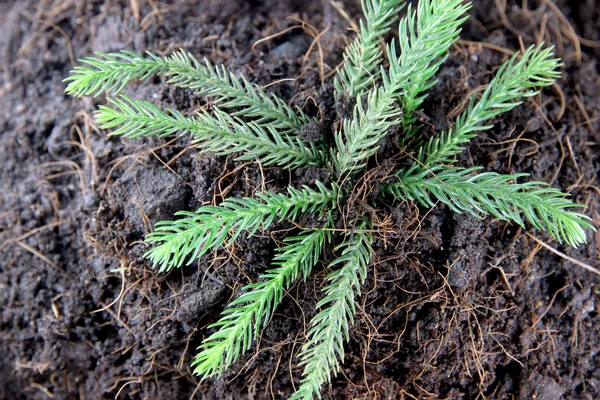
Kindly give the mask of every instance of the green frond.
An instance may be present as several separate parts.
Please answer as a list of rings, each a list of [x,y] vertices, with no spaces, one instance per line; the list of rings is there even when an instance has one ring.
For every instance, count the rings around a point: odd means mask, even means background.
[[[219,329],[200,344],[199,351],[192,365],[195,374],[204,379],[214,375],[219,375],[247,351],[258,335],[261,328],[266,325],[275,309],[280,302],[284,293],[296,280],[300,274],[306,279],[313,267],[317,264],[324,242],[329,235],[327,230],[305,230],[298,236],[285,239],[286,245],[278,249],[273,264],[278,268],[270,269],[260,276],[259,282],[248,285],[243,289],[243,294],[228,306],[220,320],[209,327]]]
[[[426,207],[433,207],[435,203],[431,196],[446,205],[455,212],[466,213],[474,216],[489,215],[524,226],[524,221],[521,215],[536,229],[546,231],[561,243],[565,242],[574,247],[586,242],[585,228],[594,229],[587,216],[572,209],[582,209],[586,206],[570,202],[568,195],[548,186],[543,182],[512,183],[527,174],[506,175],[490,172],[473,174],[481,168],[437,168],[429,173],[413,169],[399,175],[400,183],[384,186],[383,191],[393,194],[397,198],[407,200],[416,200]]]
[[[179,132],[193,135],[195,144],[204,151],[213,152],[219,155],[243,152],[237,160],[258,160],[266,166],[275,165],[291,168],[310,165],[323,165],[325,161],[325,153],[313,144],[304,144],[297,135],[282,135],[275,129],[269,126],[263,127],[254,122],[245,122],[215,108],[214,117],[203,111],[192,117],[187,117],[178,111],[170,110],[164,112],[151,103],[133,100],[125,96],[109,100],[117,109],[101,105],[95,114],[96,120],[102,129],[118,128],[111,134],[133,138],[141,136],[169,135]]]
[[[319,312],[311,321],[311,328],[308,334],[308,341],[303,346],[299,355],[300,365],[304,367],[303,379],[299,388],[290,399],[311,400],[315,398],[321,399],[320,392],[322,384],[330,381],[331,374],[336,375],[344,358],[344,342],[349,336],[349,326],[354,323],[355,305],[355,297],[360,294],[360,289],[366,278],[368,264],[372,256],[372,235],[367,232],[356,231],[348,234],[345,241],[336,250],[341,251],[341,255],[330,264],[329,268],[340,266],[337,270],[330,273],[327,278],[328,284],[324,289],[325,296],[317,305]],[[356,230],[363,230],[369,226],[363,221],[355,224]]]
[[[316,190],[305,186],[300,190],[288,187],[288,195],[268,192],[257,193],[257,197],[263,202],[250,198],[234,198],[226,200],[218,206],[203,206],[195,212],[180,211],[174,215],[184,217],[173,221],[162,221],[157,223],[155,231],[148,235],[147,242],[158,245],[144,255],[162,272],[187,264],[200,257],[210,250],[222,246],[227,246],[234,242],[242,231],[248,231],[251,236],[259,229],[267,229],[276,218],[282,219],[286,218],[295,219],[300,213],[323,211],[330,206],[334,206],[338,196],[338,188],[334,185],[329,189],[316,180]]]
[[[399,56],[395,56],[397,53],[395,43],[389,43],[387,51],[390,61],[389,73],[382,73],[386,90],[395,98],[402,99],[407,96],[417,97],[421,91],[416,85],[427,82],[428,76],[436,71],[451,45],[456,41],[461,30],[460,26],[468,17],[464,15],[470,7],[470,3],[462,4],[462,0],[428,0],[419,2],[416,13],[412,12],[409,6],[408,15],[400,21],[398,40],[401,50]],[[415,101],[408,97],[406,101]]]
[[[470,9],[470,4],[463,4],[462,0],[421,0],[418,5],[417,12],[412,13],[409,5],[408,16],[401,21],[399,29],[399,39],[401,54],[410,53],[417,54],[412,47],[419,46],[434,50],[425,52],[417,61],[419,65],[411,72],[408,84],[403,87],[403,92],[400,98],[403,114],[402,127],[407,136],[413,136],[416,132],[414,111],[420,107],[427,96],[425,92],[438,82],[431,78],[436,74],[442,64],[447,58],[448,49],[457,41],[460,30],[456,27],[462,24],[468,17],[461,17]],[[427,42],[412,41],[411,38],[434,29],[439,30],[437,39],[435,33],[430,34]]]
[[[300,130],[303,125],[309,122],[309,118],[300,110],[295,111],[277,96],[265,93],[261,87],[251,83],[244,77],[239,78],[222,66],[214,66],[207,60],[200,62],[191,54],[181,50],[166,58],[162,58],[149,52],[147,58],[126,50],[118,53],[109,54],[97,53],[98,57],[88,57],[80,61],[87,66],[76,66],[65,81],[70,82],[65,91],[73,96],[98,95],[104,92],[118,93],[126,85],[136,79],[144,80],[156,73],[160,73],[169,77],[169,83],[182,87],[195,89],[202,95],[217,97],[215,101],[223,109],[236,109],[231,115],[238,117],[253,118],[258,125],[268,125],[285,133],[292,133]]]
[[[383,84],[381,88],[371,90],[367,97],[367,106],[365,110],[359,95],[353,114],[352,120],[343,122],[343,132],[337,132],[335,138],[337,153],[332,154],[336,171],[340,174],[346,172],[352,172],[365,166],[367,158],[377,152],[379,140],[385,136],[388,128],[401,122],[401,113],[394,105],[394,101],[410,88],[413,82],[412,75],[427,67],[446,52],[447,48],[455,41],[468,6],[457,5],[457,0],[425,2],[429,9],[418,12],[427,15],[429,24],[422,27],[422,31],[414,32],[414,19],[405,19],[401,22],[400,43],[403,51],[399,57],[391,57],[389,73],[382,72]],[[397,54],[393,42],[388,48],[388,55]]]
[[[389,32],[391,25],[396,21],[399,10],[404,6],[405,0],[362,0],[362,7],[364,11],[365,21],[360,20],[360,30],[356,39],[346,47],[344,54],[344,64],[339,70],[334,84],[337,98],[345,94],[355,98],[370,86],[374,86],[380,73],[379,67],[383,61],[383,52],[381,46],[381,37]]]
[[[168,69],[165,74],[170,78],[168,82],[178,86],[198,90],[202,95],[215,96],[215,103],[224,109],[239,109],[230,114],[237,117],[254,118],[257,125],[268,125],[283,132],[293,133],[300,130],[303,125],[309,123],[310,119],[300,110],[294,110],[278,97],[272,94],[268,94],[259,86],[251,83],[243,76],[238,77],[223,66],[214,66],[206,59],[202,62],[198,61],[194,56],[182,50],[168,57]]]
[[[363,105],[361,97],[357,96],[357,103],[353,111],[353,119],[345,119],[340,130],[336,132],[334,137],[337,151],[332,150],[335,170],[339,173],[352,172],[364,168],[367,159],[377,152],[379,141],[384,137],[391,126],[400,123],[401,112],[395,108],[384,92],[374,89],[369,92],[366,102],[366,110]]]
[[[129,82],[137,79],[144,80],[156,73],[164,72],[167,67],[167,61],[152,53],[148,52],[146,58],[136,53],[126,50],[120,52],[108,54],[102,53],[96,53],[96,57],[87,57],[80,60],[83,65],[74,67],[70,75],[63,82],[70,82],[65,90],[67,94],[77,97],[92,95],[96,97],[105,92],[119,93]]]
[[[541,45],[529,47],[522,55],[519,61],[519,53],[515,54],[511,59],[502,65],[478,101],[472,96],[467,110],[457,118],[454,130],[450,130],[432,138],[419,150],[417,160],[425,166],[431,166],[442,163],[451,163],[454,156],[462,151],[466,143],[476,136],[476,132],[492,128],[494,124],[489,124],[490,120],[502,113],[509,111],[522,103],[519,99],[536,95],[538,91],[532,88],[551,85],[560,74],[557,70],[561,65],[558,59],[553,58],[552,48],[543,49]]]

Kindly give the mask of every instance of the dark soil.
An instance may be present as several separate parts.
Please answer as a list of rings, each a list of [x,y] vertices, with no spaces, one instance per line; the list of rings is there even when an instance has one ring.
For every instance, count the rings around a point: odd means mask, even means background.
[[[94,125],[92,112],[104,99],[72,99],[63,94],[65,79],[75,58],[124,49],[168,54],[180,47],[220,63],[262,85],[290,77],[268,89],[319,117],[323,124],[308,127],[301,133],[311,141],[330,134],[334,105],[328,73],[340,62],[343,45],[352,35],[347,22],[329,1],[207,0],[183,2],[66,0],[5,1],[0,6],[0,261],[0,399],[83,398],[205,399],[287,398],[301,374],[294,357],[303,341],[306,323],[313,314],[324,272],[321,267],[308,282],[295,285],[254,348],[220,379],[199,383],[188,369],[196,348],[229,300],[268,266],[276,243],[288,223],[203,258],[193,266],[164,275],[156,274],[141,256],[147,249],[142,238],[158,221],[181,209],[191,210],[229,196],[249,196],[264,187],[277,190],[287,183],[307,184],[324,171],[300,170],[292,176],[278,168],[261,169],[225,158],[197,154],[186,139],[127,140],[109,137]],[[376,253],[347,347],[343,371],[324,392],[325,398],[600,399],[600,296],[595,275],[545,249],[525,231],[493,219],[477,220],[439,207],[429,212],[410,204],[379,204],[377,218],[386,224],[376,242]],[[542,39],[555,45],[566,66],[560,83],[497,121],[494,129],[480,135],[459,160],[464,166],[479,165],[503,173],[525,172],[570,192],[600,227],[598,176],[600,165],[600,2],[556,0],[560,16],[548,1],[509,2],[477,0],[458,46],[453,48],[421,115],[429,133],[449,126],[469,93],[484,84],[507,55],[490,47],[514,50]],[[191,112],[205,100],[190,91],[170,88],[157,78],[132,86],[126,93],[162,106]],[[588,232],[589,245],[575,249],[553,243],[546,234],[529,232],[569,256],[593,266],[599,265],[600,234]],[[299,24],[291,15],[327,32],[320,37],[323,61],[309,31],[297,28],[252,47],[254,42]],[[354,20],[360,15],[358,0],[338,2]],[[386,157],[397,150],[390,140],[379,156]],[[322,259],[331,259],[331,248]]]

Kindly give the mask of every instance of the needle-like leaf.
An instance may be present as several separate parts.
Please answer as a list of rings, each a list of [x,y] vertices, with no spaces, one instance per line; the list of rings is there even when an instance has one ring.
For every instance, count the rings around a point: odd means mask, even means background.
[[[344,51],[344,63],[338,72],[335,82],[336,96],[341,98],[344,94],[354,98],[366,90],[370,86],[375,88],[380,72],[380,66],[383,61],[383,52],[380,38],[389,32],[392,24],[397,20],[399,10],[404,6],[405,0],[362,0],[362,7],[364,11],[365,20],[360,22],[360,30],[356,39]]]
[[[236,153],[236,160],[260,162],[264,166],[278,166],[293,169],[309,166],[328,166],[334,178],[350,187],[378,150],[389,129],[400,124],[403,143],[416,149],[420,143],[415,112],[426,99],[426,91],[436,83],[434,77],[457,38],[471,4],[462,0],[422,0],[399,22],[398,39],[385,46],[382,39],[389,31],[406,0],[361,0],[365,16],[355,41],[345,51],[343,64],[334,82],[336,102],[355,101],[351,117],[345,113],[337,127],[323,127],[323,132],[334,131],[332,148],[327,151],[309,141],[316,122],[250,81],[206,60],[201,61],[182,50],[163,58],[149,52],[145,57],[128,51],[84,59],[68,78],[67,93],[78,96],[120,92],[128,83],[162,73],[172,85],[191,89],[213,101],[205,110],[194,115],[190,111],[162,110],[150,103],[120,96],[108,100],[113,107],[101,106],[95,117],[102,128],[127,137],[190,134],[200,150],[225,155]],[[252,198],[229,198],[218,206],[204,206],[195,212],[177,212],[179,219],[159,222],[146,241],[154,246],[145,254],[161,272],[189,264],[209,251],[230,244],[244,231],[253,236],[259,229],[268,229],[275,219],[296,219],[300,214],[331,211],[325,227],[305,229],[296,236],[285,239],[285,246],[277,250],[272,266],[231,303],[201,346],[193,364],[195,373],[203,379],[221,373],[247,351],[272,316],[283,295],[300,275],[306,277],[316,264],[336,225],[334,209],[347,200],[347,193],[336,184],[316,182],[316,188],[288,189],[288,194],[263,192]],[[529,48],[503,64],[478,100],[473,95],[465,112],[458,117],[454,128],[433,137],[408,157],[398,156],[401,165],[409,165],[397,173],[397,180],[383,185],[383,192],[430,207],[440,201],[453,211],[480,217],[490,215],[523,226],[527,223],[574,247],[587,241],[585,229],[594,229],[589,218],[579,211],[585,207],[570,201],[567,195],[540,182],[516,183],[524,174],[503,175],[492,172],[479,172],[479,168],[453,167],[454,158],[479,131],[491,128],[492,119],[520,104],[523,98],[539,93],[533,88],[551,85],[558,76],[559,61],[540,45]],[[365,281],[374,239],[369,231],[370,223],[355,203],[349,210],[354,217],[337,250],[339,256],[330,263],[324,294],[300,352],[300,365],[304,370],[300,385],[292,399],[319,399],[321,387],[339,372],[355,311],[355,299]],[[309,176],[315,172],[308,168],[298,175]],[[385,69],[384,53],[388,56],[389,68]]]
[[[543,182],[516,183],[517,179],[528,174],[505,175],[491,172],[475,174],[480,168],[460,168],[453,167],[424,172],[409,171],[400,175],[398,183],[384,186],[383,190],[402,200],[415,200],[427,207],[433,207],[435,203],[432,197],[446,205],[455,212],[466,213],[478,217],[489,215],[524,226],[523,216],[534,228],[548,232],[561,243],[565,242],[574,247],[586,242],[585,229],[593,228],[588,217],[574,209],[583,209],[585,206],[571,202],[567,195],[554,188],[550,188]]]
[[[193,136],[198,147],[204,151],[213,152],[219,155],[225,155],[238,152],[244,152],[236,159],[241,160],[258,160],[266,166],[275,165],[292,168],[310,165],[323,165],[325,161],[325,153],[313,144],[304,144],[298,136],[282,135],[275,129],[268,125],[264,126],[253,121],[247,123],[216,108],[213,116],[205,112],[201,112],[192,117],[186,117],[180,112],[173,110],[163,111],[151,103],[131,99],[125,96],[109,100],[117,109],[101,105],[96,114],[96,120],[103,129],[115,129],[111,134],[133,138],[143,136],[165,136],[177,133],[185,133]]]
[[[344,241],[336,250],[341,253],[329,266],[329,269],[337,268],[327,276],[327,285],[323,290],[325,296],[317,305],[318,313],[311,321],[311,328],[308,333],[308,340],[303,346],[299,355],[300,365],[304,367],[304,372],[300,387],[290,399],[294,400],[300,399],[309,400],[320,397],[320,391],[322,384],[330,381],[332,374],[336,375],[344,358],[344,341],[348,340],[349,334],[349,326],[353,324],[355,311],[355,297],[360,294],[360,290],[366,278],[368,265],[372,256],[372,235],[365,229],[369,226],[365,220],[354,222],[356,231],[347,233]]]
[[[329,188],[316,180],[316,190],[306,187],[300,190],[288,187],[288,195],[268,192],[257,193],[257,197],[263,202],[252,198],[228,199],[218,206],[203,206],[195,212],[180,211],[175,215],[184,217],[173,221],[162,221],[157,224],[155,231],[148,235],[147,242],[157,245],[145,255],[163,272],[190,263],[212,249],[225,245],[230,245],[245,230],[252,236],[258,229],[267,229],[277,217],[295,219],[300,214],[325,210],[328,206],[334,206],[338,196],[338,190],[335,185]]]
[[[261,328],[266,325],[275,309],[281,300],[285,291],[295,282],[301,273],[305,279],[317,263],[326,238],[329,236],[326,230],[305,230],[301,235],[287,238],[285,246],[277,250],[273,263],[276,268],[267,271],[259,277],[259,282],[248,285],[243,289],[243,294],[228,306],[220,320],[209,327],[218,329],[214,333],[203,341],[192,365],[195,374],[203,378],[218,375],[238,359],[240,355],[246,352],[258,335]]]
[[[166,58],[162,58],[150,52],[144,57],[132,52],[124,50],[118,53],[109,54],[97,53],[98,57],[88,57],[81,60],[84,65],[75,67],[69,77],[64,80],[70,82],[66,89],[67,93],[78,97],[90,95],[97,96],[104,92],[119,93],[127,84],[136,79],[144,80],[156,73],[164,74],[169,78],[169,82],[176,86],[194,89],[203,95],[216,97],[216,101],[222,109],[236,109],[232,115],[239,117],[254,118],[258,124],[270,124],[274,128],[286,133],[294,133],[310,120],[299,110],[294,110],[275,95],[265,93],[263,89],[251,83],[244,77],[238,77],[224,68],[213,66],[206,58],[202,63],[189,53],[181,50]]]
[[[534,88],[551,85],[560,75],[557,69],[560,65],[560,61],[552,56],[552,48],[543,49],[540,45],[529,47],[523,54],[517,53],[508,61],[502,65],[478,101],[472,96],[467,110],[458,117],[455,124],[455,128],[431,138],[418,152],[417,159],[419,163],[428,167],[443,163],[451,163],[454,156],[463,150],[465,144],[475,137],[478,131],[490,129],[494,126],[488,122],[500,114],[508,111],[521,104],[521,99],[535,95],[539,92]]]
[[[421,10],[421,3],[416,14],[426,20],[418,33],[414,29],[414,16],[404,18],[400,24],[400,42],[402,53],[396,58],[396,49],[393,43],[388,47],[387,53],[391,56],[389,72],[382,72],[383,83],[380,88],[371,89],[367,95],[366,108],[362,103],[362,97],[358,95],[352,119],[343,121],[343,129],[335,134],[336,151],[332,154],[336,171],[341,174],[362,169],[366,164],[366,160],[378,150],[380,141],[386,134],[390,127],[400,123],[402,114],[401,109],[394,107],[394,101],[405,93],[414,93],[413,86],[420,81],[419,74],[438,64],[438,60],[457,39],[461,25],[465,19],[464,15],[470,5],[462,5],[462,0],[433,0],[425,2]]]

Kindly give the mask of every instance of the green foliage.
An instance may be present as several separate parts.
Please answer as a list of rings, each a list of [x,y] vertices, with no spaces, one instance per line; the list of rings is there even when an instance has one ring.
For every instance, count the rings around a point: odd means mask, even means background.
[[[169,83],[179,87],[194,89],[200,94],[207,96],[215,96],[220,107],[225,109],[239,109],[232,114],[237,117],[254,118],[259,125],[267,124],[283,132],[294,133],[309,121],[302,111],[292,109],[284,101],[272,94],[268,95],[259,87],[250,83],[245,77],[239,78],[222,67],[215,67],[207,59],[202,63],[189,53],[182,50],[169,57],[161,58],[149,51],[147,58],[125,50],[119,53],[111,54],[97,53],[98,58],[88,57],[81,60],[86,66],[78,66],[73,69],[71,76],[65,79],[69,84],[66,89],[67,93],[77,97],[89,95],[97,96],[104,92],[118,93],[133,80],[144,80],[156,73],[165,74],[169,79]]]
[[[311,327],[308,333],[308,340],[303,346],[299,356],[300,360],[300,366],[304,366],[304,372],[300,387],[291,399],[307,399],[320,398],[320,389],[322,384],[330,381],[331,374],[336,375],[340,368],[340,363],[344,358],[344,342],[349,336],[349,326],[353,323],[355,311],[355,297],[360,294],[360,288],[364,284],[367,274],[367,268],[372,256],[372,250],[371,246],[373,239],[372,234],[365,230],[368,226],[368,221],[362,220],[354,223],[356,231],[346,233],[343,243],[337,247],[336,251],[341,253],[334,261],[329,264],[329,269],[338,268],[329,273],[326,279],[328,283],[323,290],[325,296],[317,305],[318,313],[311,321]]]
[[[191,262],[211,250],[220,246],[230,246],[244,230],[251,236],[259,229],[267,229],[276,218],[282,219],[287,218],[296,219],[299,214],[323,211],[329,206],[334,206],[339,193],[335,184],[329,189],[316,180],[317,190],[305,187],[301,191],[289,186],[288,195],[263,192],[256,194],[263,202],[250,198],[228,199],[218,206],[203,206],[195,212],[179,211],[174,215],[184,217],[171,221],[162,221],[157,224],[155,231],[148,235],[147,242],[158,245],[145,254],[161,271],[167,271]]]
[[[419,150],[417,160],[426,167],[441,163],[452,163],[452,157],[463,150],[463,146],[476,136],[476,132],[492,128],[488,121],[502,113],[507,112],[522,103],[516,100],[536,95],[538,91],[531,88],[551,85],[560,75],[557,70],[560,65],[559,61],[552,56],[551,48],[542,50],[541,46],[530,46],[523,54],[517,53],[507,62],[502,65],[478,101],[472,96],[467,110],[458,117],[455,124],[455,128],[432,138],[428,143]]]
[[[380,71],[380,66],[383,61],[383,54],[380,37],[388,33],[392,25],[397,19],[398,11],[404,6],[405,0],[362,0],[362,6],[365,16],[365,21],[360,21],[360,31],[358,36],[346,49],[344,53],[344,63],[338,72],[335,82],[336,97],[347,96],[353,97],[357,96],[370,86],[375,88]]]
[[[401,120],[401,110],[394,107],[394,101],[406,92],[411,92],[412,87],[419,78],[421,71],[427,71],[439,63],[439,58],[443,56],[449,47],[457,40],[461,25],[465,19],[463,15],[470,5],[461,5],[462,0],[434,0],[422,2],[426,5],[424,10],[419,9],[418,14],[428,22],[417,34],[414,29],[414,16],[403,19],[400,23],[400,43],[402,51],[400,56],[395,57],[396,49],[394,44],[389,45],[387,52],[391,56],[389,72],[382,71],[382,87],[372,89],[367,95],[367,108],[363,108],[361,95],[357,97],[352,119],[343,121],[342,130],[336,132],[335,139],[337,153],[332,149],[335,169],[339,174],[363,169],[368,158],[375,154],[379,148],[379,143],[390,127],[399,124]]]
[[[402,57],[395,59],[397,67],[392,66],[392,69],[406,68],[406,64],[411,64],[411,56],[417,65],[409,72],[409,82],[403,86],[403,92],[399,99],[401,103],[403,112],[402,127],[407,137],[411,137],[416,133],[414,124],[416,120],[413,113],[419,108],[427,96],[425,92],[438,82],[432,79],[446,59],[448,50],[456,41],[460,32],[458,28],[466,19],[464,15],[469,8],[471,4],[463,4],[462,0],[422,0],[414,14],[409,6],[407,18],[401,21],[399,29],[399,40]],[[424,40],[415,40],[419,34]]]
[[[390,127],[400,122],[401,111],[393,108],[391,98],[386,92],[374,89],[369,93],[366,110],[364,107],[360,96],[358,96],[356,105],[353,111],[353,118],[343,120],[342,128],[335,133],[335,141],[337,149],[337,155],[332,148],[332,157],[334,161],[335,171],[341,174],[361,170],[366,166],[367,159],[376,153],[379,147],[379,142],[386,134]]]
[[[567,199],[567,195],[556,189],[550,188],[543,182],[511,183],[528,174],[505,175],[491,172],[475,174],[480,168],[463,168],[451,167],[417,173],[414,169],[400,176],[398,183],[384,186],[383,189],[394,195],[397,199],[415,200],[427,207],[435,207],[435,202],[431,199],[431,195],[454,211],[460,213],[464,212],[476,217],[488,214],[500,219],[516,223],[524,228],[525,226],[521,213],[528,222],[538,230],[545,230],[561,243],[565,242],[574,247],[586,242],[585,228],[592,228],[587,216],[572,210],[580,207]]]
[[[260,125],[268,125],[276,129],[292,134],[301,129],[302,125],[309,122],[308,117],[300,110],[295,110],[290,107],[280,98],[272,94],[266,94],[262,88],[249,82],[244,76],[238,77],[223,66],[213,66],[206,58],[203,63],[199,61],[188,52],[180,51],[168,58],[168,69],[166,74],[169,78],[169,82],[179,87],[194,89],[203,95],[216,97],[216,102],[222,109],[234,109],[233,116],[248,118],[254,118],[256,123]]]
[[[355,299],[365,281],[373,251],[369,215],[352,201],[351,189],[359,172],[378,164],[370,159],[377,154],[382,140],[394,126],[404,135],[400,140],[409,151],[393,182],[383,182],[383,194],[402,201],[416,201],[426,208],[442,202],[451,210],[481,218],[487,215],[547,232],[559,242],[575,246],[586,242],[585,229],[593,229],[588,217],[578,211],[584,206],[571,202],[567,195],[540,182],[515,182],[526,174],[505,175],[454,166],[454,158],[481,130],[490,129],[493,118],[519,105],[523,98],[534,96],[539,88],[550,85],[558,76],[559,61],[552,56],[552,50],[534,46],[504,63],[478,99],[475,94],[452,128],[424,142],[417,134],[420,127],[414,115],[426,98],[426,91],[435,84],[435,75],[458,36],[470,5],[460,0],[423,0],[400,21],[398,39],[385,46],[390,68],[385,68],[382,38],[390,31],[404,0],[362,0],[365,16],[355,41],[345,50],[344,64],[334,82],[336,100],[352,102],[352,115],[337,123],[331,148],[325,149],[325,143],[306,143],[297,133],[311,121],[302,111],[292,108],[281,99],[225,69],[197,59],[183,49],[166,58],[149,53],[144,57],[128,51],[83,59],[84,66],[74,67],[66,92],[78,97],[112,92],[111,106],[100,106],[95,116],[101,128],[113,130],[112,134],[129,137],[189,134],[201,151],[224,155],[235,154],[236,159],[292,169],[304,166],[329,167],[332,182],[315,181],[314,187],[288,188],[286,193],[258,192],[254,198],[227,199],[218,206],[206,205],[195,212],[179,211],[175,220],[159,222],[146,241],[154,246],[145,255],[162,273],[190,263],[212,250],[232,244],[243,231],[250,235],[269,228],[276,219],[295,219],[306,213],[328,213],[328,222],[285,239],[285,245],[276,251],[272,269],[266,271],[226,308],[220,320],[209,327],[214,332],[204,340],[193,363],[195,373],[203,379],[221,374],[247,351],[271,317],[286,292],[300,276],[307,277],[316,266],[335,226],[340,226],[347,214],[355,216],[335,251],[339,254],[329,265],[324,292],[299,355],[303,376],[293,399],[319,399],[321,387],[339,372],[355,311]],[[163,111],[151,103],[114,95],[134,80],[145,80],[156,73],[165,76],[172,85],[191,89],[213,100],[212,106],[190,116],[176,110]]]
[[[259,277],[260,282],[251,284],[244,287],[242,295],[230,304],[228,309],[223,312],[223,318],[208,327],[217,329],[211,336],[204,340],[192,365],[195,374],[203,378],[219,374],[230,365],[238,359],[241,354],[248,350],[252,343],[258,335],[260,330],[269,320],[275,308],[281,300],[284,292],[294,283],[300,274],[306,279],[318,261],[325,239],[330,235],[324,230],[318,230],[314,231],[306,230],[298,236],[286,238],[287,245],[277,250],[273,263],[277,268],[269,270]]]
[[[236,160],[253,160],[257,159],[266,166],[275,165],[291,168],[309,165],[321,165],[325,163],[325,154],[313,144],[304,144],[298,136],[283,135],[270,125],[261,125],[255,121],[247,122],[214,108],[214,116],[202,111],[193,117],[186,117],[180,112],[173,110],[163,111],[151,103],[133,100],[125,96],[107,100],[118,109],[101,105],[96,114],[96,119],[102,129],[118,128],[111,133],[132,138],[142,136],[169,135],[179,132],[190,134],[194,137],[194,142],[201,150],[221,155],[243,152]]]
[[[124,50],[114,54],[96,53],[98,57],[87,57],[80,60],[86,66],[77,66],[71,71],[71,75],[64,82],[70,82],[65,91],[68,94],[78,97],[91,95],[95,97],[105,92],[119,93],[129,82],[137,79],[145,80],[157,73],[163,73],[167,67],[168,60],[148,52],[148,59],[128,50]]]

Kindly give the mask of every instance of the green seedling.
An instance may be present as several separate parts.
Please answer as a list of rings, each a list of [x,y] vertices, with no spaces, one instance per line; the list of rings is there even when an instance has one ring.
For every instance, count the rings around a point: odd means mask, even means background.
[[[306,278],[316,266],[327,243],[338,242],[317,309],[298,358],[304,373],[293,399],[318,399],[323,385],[339,372],[355,311],[355,301],[365,281],[373,252],[370,214],[359,209],[343,233],[334,234],[339,213],[338,206],[351,196],[347,183],[363,174],[392,126],[400,126],[405,156],[392,181],[381,182],[381,195],[404,201],[416,201],[426,208],[441,202],[454,211],[482,218],[488,215],[525,227],[528,223],[537,230],[548,232],[557,241],[574,247],[586,242],[585,229],[593,229],[581,205],[571,202],[566,194],[541,182],[516,182],[527,174],[506,175],[456,166],[455,158],[478,132],[491,128],[493,118],[514,108],[559,77],[560,61],[552,56],[552,50],[534,45],[503,64],[482,94],[472,96],[465,110],[456,120],[452,128],[427,140],[419,137],[419,122],[415,115],[426,98],[426,91],[436,83],[434,76],[446,58],[449,49],[456,41],[470,5],[460,0],[421,0],[416,10],[408,7],[407,16],[399,21],[399,37],[384,47],[382,40],[396,20],[404,0],[363,0],[364,17],[356,39],[348,46],[334,83],[336,98],[354,104],[351,117],[341,120],[330,149],[323,143],[308,143],[298,133],[312,120],[303,112],[245,79],[181,50],[166,58],[148,52],[145,57],[128,51],[82,59],[84,65],[73,69],[66,92],[74,96],[115,94],[134,80],[144,80],[157,73],[166,77],[171,85],[191,89],[215,99],[210,109],[189,117],[176,110],[163,111],[152,104],[122,96],[108,98],[111,106],[100,106],[95,118],[103,129],[113,129],[113,134],[129,137],[190,134],[200,150],[221,155],[235,154],[238,160],[257,160],[263,165],[292,169],[313,165],[331,170],[332,182],[315,182],[313,187],[289,188],[282,193],[261,192],[254,198],[231,198],[216,206],[204,206],[194,212],[180,211],[175,220],[159,222],[146,241],[153,246],[145,256],[162,272],[190,264],[208,252],[231,244],[243,230],[250,235],[266,229],[276,220],[295,219],[303,213],[320,213],[327,222],[321,227],[302,230],[286,238],[284,246],[276,250],[273,266],[259,277],[258,281],[245,287],[241,295],[228,306],[220,320],[209,327],[214,332],[203,341],[193,363],[194,372],[203,379],[219,375],[249,349],[270,318],[284,294],[300,277]],[[389,67],[384,68],[384,48]]]

